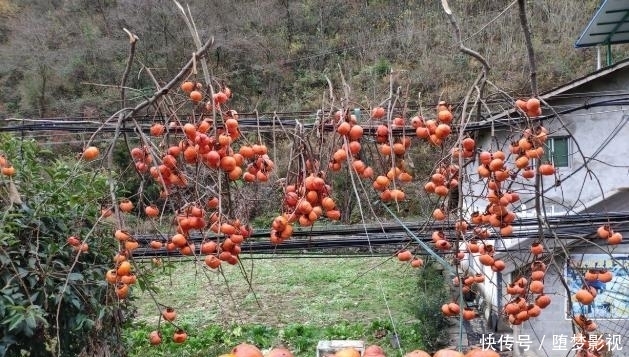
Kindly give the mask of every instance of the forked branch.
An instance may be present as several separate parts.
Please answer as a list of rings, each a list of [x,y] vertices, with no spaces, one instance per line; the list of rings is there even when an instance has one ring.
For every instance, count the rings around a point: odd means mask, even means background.
[[[463,43],[460,28],[452,11],[448,4],[447,0],[441,0],[442,6],[448,18],[454,29],[454,34],[455,40],[459,46],[459,50],[464,53],[471,56],[477,60],[483,65],[483,69],[485,73],[489,72],[490,68],[489,64],[483,56],[479,53],[467,47]]]
[[[213,37],[205,43],[200,49],[195,52],[190,60],[185,64],[177,75],[169,82],[159,90],[153,94],[150,98],[136,105],[126,116],[127,117],[133,115],[142,109],[152,104],[157,100],[167,93],[175,86],[184,79],[193,66],[194,61],[204,57],[206,54],[208,49],[212,46],[214,42],[214,38]]]

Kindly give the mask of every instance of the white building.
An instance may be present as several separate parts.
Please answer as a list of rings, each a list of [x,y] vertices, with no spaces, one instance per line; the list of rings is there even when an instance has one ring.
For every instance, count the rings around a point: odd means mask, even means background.
[[[514,225],[516,237],[491,241],[499,251],[496,255],[508,264],[499,277],[488,268],[483,269],[490,278],[482,285],[484,298],[499,309],[483,311],[488,322],[487,332],[508,330],[516,338],[530,338],[532,343],[528,352],[519,355],[562,357],[569,355],[568,350],[575,345],[572,315],[582,312],[599,324],[595,333],[605,334],[621,350],[613,351],[613,356],[629,356],[629,190],[629,60],[624,60],[539,95],[549,106],[543,105],[542,121],[534,120],[533,125],[542,124],[548,131],[545,159],[554,163],[557,171],[555,176],[543,176],[543,194],[539,200],[545,204],[545,213],[552,229],[547,229],[544,235],[545,252],[543,259],[548,267],[544,282],[544,293],[552,298],[552,303],[541,315],[515,327],[496,317],[509,298],[504,291],[504,285],[527,273],[532,257],[529,251],[530,244],[539,237],[537,229],[536,195],[532,185],[536,179],[526,180],[519,176],[511,188],[520,195],[520,203],[511,207],[519,215]],[[476,135],[477,147],[481,150],[501,150],[508,154],[510,142],[522,132],[525,122],[515,110],[509,110],[484,121],[472,124],[468,129]],[[592,307],[583,307],[575,301],[572,312],[568,311],[568,300],[572,297],[566,291],[565,284],[573,284],[577,289],[581,283],[578,272],[583,273],[594,265],[611,269],[615,275],[614,280],[601,289]],[[480,182],[475,164],[467,170],[470,174],[464,185],[467,208],[483,212],[488,202],[482,198],[487,192],[486,184]],[[599,225],[608,221],[615,231],[623,233],[625,239],[621,245],[610,246],[601,238],[593,238]],[[567,271],[567,257],[570,257],[575,270]],[[472,263],[470,269],[479,271],[480,265]],[[514,158],[507,160],[513,168]],[[551,230],[557,233],[559,237],[552,237]]]

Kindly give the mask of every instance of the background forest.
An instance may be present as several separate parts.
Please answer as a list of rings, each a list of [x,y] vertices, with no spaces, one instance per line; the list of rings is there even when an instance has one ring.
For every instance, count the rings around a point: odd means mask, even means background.
[[[326,75],[334,81],[342,71],[357,98],[364,98],[356,106],[368,106],[389,91],[389,75],[393,69],[395,83],[405,89],[412,104],[421,95],[422,104],[433,103],[440,98],[457,102],[479,63],[459,52],[453,41],[451,27],[438,1],[373,0],[358,1],[306,0],[297,1],[277,0],[240,1],[217,0],[213,1],[190,1],[189,5],[202,38],[215,37],[210,59],[212,73],[236,90],[233,105],[243,111],[268,111],[317,110],[327,86]],[[140,97],[153,92],[154,85],[140,70],[145,65],[159,79],[171,78],[194,50],[189,32],[172,1],[78,0],[0,0],[0,117],[106,116],[119,108],[117,85],[127,54],[127,36],[121,28],[127,28],[139,37],[137,60],[128,86],[136,89],[129,95]],[[490,79],[513,96],[527,96],[528,72],[523,36],[518,25],[517,6],[506,0],[481,1],[461,0],[450,4],[461,25],[464,43],[482,54],[492,66]],[[599,4],[599,0],[536,1],[529,1],[529,17],[538,64],[538,80],[543,91],[596,69],[596,49],[575,49],[573,44]],[[614,46],[613,58],[624,58],[627,51],[623,46]]]

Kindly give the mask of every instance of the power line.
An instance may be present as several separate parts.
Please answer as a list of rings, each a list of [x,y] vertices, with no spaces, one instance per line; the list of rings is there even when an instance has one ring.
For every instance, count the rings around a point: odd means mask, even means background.
[[[324,131],[333,131],[336,127],[328,120],[335,115],[330,111],[292,111],[294,112],[256,113],[239,113],[239,126],[243,129],[253,129],[265,132],[269,131],[278,130],[278,126],[293,129],[298,126],[311,130],[317,127]],[[117,130],[124,133],[133,133],[137,131],[137,127],[127,127],[117,128],[114,123],[105,123],[101,120],[85,117],[53,117],[38,119],[4,119],[9,122],[20,122],[20,125],[6,126],[0,127],[0,132],[30,132],[53,131],[64,131],[72,133],[92,133],[97,131],[111,133]],[[588,108],[629,105],[629,95],[621,98],[611,99],[590,103],[585,100],[583,104],[571,106],[556,113],[561,115]],[[514,112],[517,116],[494,120],[480,120],[466,125],[465,130],[474,131],[489,128],[493,126],[510,126],[520,122],[524,119]],[[138,115],[131,118],[139,124],[142,132],[149,133],[152,123],[172,123],[171,117]],[[374,134],[381,123],[370,120],[368,111],[364,108],[358,108],[359,122],[367,134]],[[413,133],[415,129],[408,124],[403,127],[389,128],[396,136],[405,133]],[[176,125],[168,130],[180,134],[181,129]],[[554,113],[539,118],[544,119],[555,117]],[[196,120],[203,120],[212,116],[199,116]],[[458,125],[452,125],[453,130],[459,130]]]
[[[340,255],[366,254],[370,246],[388,249],[388,251],[378,251],[378,254],[390,255],[413,241],[406,233],[403,226],[386,224],[382,226],[369,225],[365,227],[349,226],[336,226],[307,230],[296,230],[292,238],[278,245],[272,244],[268,238],[271,232],[267,230],[257,231],[241,245],[242,251],[252,254],[291,253],[300,252],[304,254],[322,250],[326,251],[333,250]],[[629,225],[629,212],[613,212],[604,214],[592,213],[553,217],[548,217],[548,225],[560,240],[586,239],[594,233],[594,228],[604,224],[610,224],[616,231]],[[421,223],[410,223],[406,226],[413,231],[417,231],[422,240],[426,242],[431,242],[431,235],[434,230],[443,230],[446,236],[456,237],[454,226],[435,222],[423,222]],[[503,240],[524,239],[538,233],[537,218],[524,218],[519,220],[513,235],[503,237],[495,236],[487,239],[494,240],[499,239]],[[133,251],[134,257],[142,258],[160,256],[180,256],[178,250],[168,251],[164,248],[156,250],[143,247]],[[153,240],[158,240],[164,242],[164,238],[149,234],[133,236],[140,243],[146,245]],[[196,245],[212,239],[199,235],[191,235],[188,240]],[[527,245],[520,248],[497,249],[498,252],[530,251]],[[453,254],[452,250],[438,253],[441,254]],[[620,244],[629,244],[628,240]],[[551,234],[549,230],[544,234]]]

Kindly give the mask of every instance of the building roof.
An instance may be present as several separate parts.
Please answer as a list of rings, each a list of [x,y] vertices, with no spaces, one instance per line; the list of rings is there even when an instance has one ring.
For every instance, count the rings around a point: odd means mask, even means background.
[[[581,213],[614,212],[629,211],[629,188],[624,187],[608,193],[604,196],[607,196],[598,200],[587,205],[587,208],[580,212]]]
[[[540,97],[546,100],[550,99],[555,96],[563,93],[595,80],[613,73],[625,67],[629,66],[629,58],[628,58],[621,61],[619,61],[609,66],[602,68],[578,78],[554,88],[541,94]]]
[[[624,68],[629,66],[629,58],[614,63],[614,64],[595,71],[551,89],[539,95],[539,98],[545,101],[548,101],[559,95],[586,84],[614,73]],[[511,108],[490,116],[486,119],[468,124],[465,129],[467,131],[477,131],[491,128],[493,126],[498,126],[507,125],[519,122],[522,118],[519,113],[515,108]]]
[[[592,46],[625,43],[629,43],[629,3],[625,0],[604,0],[595,14],[581,34],[575,44],[575,48]]]
[[[621,43],[629,43],[629,0],[603,0],[592,18],[575,43],[575,47],[585,47],[603,44],[607,45]],[[556,96],[629,66],[629,58],[598,70],[559,86],[539,95],[540,99],[547,101]],[[514,107],[492,115],[489,118],[468,124],[465,128],[466,131],[477,131],[487,129],[493,129],[496,125],[501,126],[519,122],[523,119],[520,114]]]

